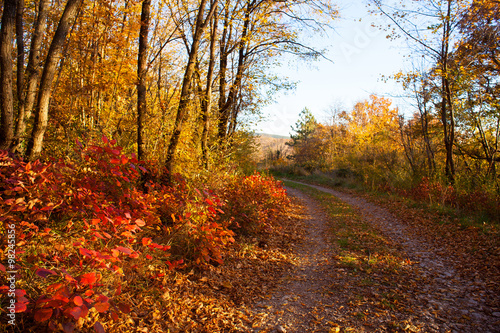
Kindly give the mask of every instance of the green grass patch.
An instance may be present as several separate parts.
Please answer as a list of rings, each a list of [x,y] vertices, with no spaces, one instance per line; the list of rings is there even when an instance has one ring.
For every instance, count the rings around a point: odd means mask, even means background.
[[[404,259],[393,254],[397,252],[390,248],[389,243],[379,231],[364,220],[355,209],[328,193],[323,192],[305,185],[287,181],[285,181],[285,185],[302,191],[318,201],[328,214],[331,229],[332,241],[339,248],[339,252],[337,256],[338,261],[345,267],[359,271],[371,272],[376,271],[390,271],[394,272],[400,269]]]

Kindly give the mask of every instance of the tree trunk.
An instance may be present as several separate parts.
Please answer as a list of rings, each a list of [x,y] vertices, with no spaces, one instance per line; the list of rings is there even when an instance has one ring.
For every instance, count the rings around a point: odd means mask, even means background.
[[[426,83],[422,81],[422,89],[419,93],[415,87],[415,94],[417,102],[420,115],[420,122],[426,155],[428,172],[428,176],[433,175],[436,169],[434,157],[434,153],[431,146],[429,134],[429,114],[427,105],[428,103],[428,92],[426,88]]]
[[[221,143],[226,139],[228,132],[228,125],[231,114],[231,111],[234,106],[242,81],[246,57],[245,52],[248,32],[250,21],[250,16],[253,6],[254,5],[249,0],[246,5],[244,23],[242,33],[239,43],[237,73],[234,81],[232,84],[227,98],[219,109],[219,121],[218,136]]]
[[[36,97],[37,86],[40,75],[40,54],[43,38],[46,28],[47,16],[50,0],[41,0],[39,4],[38,14],[34,26],[34,31],[31,42],[26,72],[28,76],[26,84],[26,91],[22,93],[25,94],[20,105],[18,117],[16,125],[15,135],[16,141],[15,151],[20,151],[20,148],[26,128],[26,122],[31,116]]]
[[[16,17],[16,31],[17,53],[17,96],[19,108],[24,105],[24,96],[23,92],[24,88],[24,78],[25,56],[24,33],[23,24],[24,0],[18,0],[17,6]],[[18,112],[21,113],[21,111]]]
[[[76,16],[82,0],[68,0],[49,49],[42,74],[39,91],[33,129],[27,148],[26,154],[29,160],[37,159],[40,155],[42,150],[44,136],[48,122],[48,113],[51,94],[51,90],[57,66],[61,56],[65,40],[70,27],[70,23]]]
[[[144,0],[142,4],[141,20],[141,24],[139,38],[138,65],[137,74],[138,72],[137,101],[137,151],[139,160],[144,160],[146,157],[144,137],[144,128],[145,118],[147,111],[147,106],[146,95],[147,91],[146,86],[147,64],[147,59],[148,39],[150,20],[150,10],[151,0]]]
[[[214,0],[211,4],[210,11],[205,19],[204,16],[205,7],[208,0],[201,0],[197,15],[192,43],[183,79],[180,97],[180,101],[178,107],[172,135],[167,151],[166,156],[165,166],[168,173],[167,177],[171,177],[173,169],[174,156],[179,142],[184,120],[186,115],[189,102],[189,96],[190,94],[197,54],[203,33],[212,15],[214,14],[218,0]]]
[[[214,74],[215,60],[215,48],[217,33],[218,20],[216,13],[213,20],[213,25],[211,33],[210,49],[208,70],[206,79],[207,85],[205,90],[204,99],[204,103],[202,103],[202,118],[203,128],[201,142],[202,158],[202,162],[205,168],[208,168],[208,136],[210,123],[209,122],[209,117],[212,106],[212,83]]]
[[[441,51],[441,67],[442,71],[441,76],[441,94],[442,98],[441,107],[441,120],[443,125],[444,135],[444,140],[446,155],[445,173],[448,180],[452,185],[454,182],[455,172],[453,156],[454,136],[455,126],[454,113],[451,94],[450,84],[448,76],[448,54],[450,41],[451,27],[450,17],[451,11],[451,0],[448,0],[447,18],[444,23],[443,28],[443,35]]]
[[[0,82],[1,86],[0,91],[0,104],[1,110],[0,133],[0,149],[10,150],[14,136],[14,122],[13,87],[13,65],[12,52],[13,48],[12,43],[14,32],[16,13],[16,0],[5,0],[4,4],[0,35]]]

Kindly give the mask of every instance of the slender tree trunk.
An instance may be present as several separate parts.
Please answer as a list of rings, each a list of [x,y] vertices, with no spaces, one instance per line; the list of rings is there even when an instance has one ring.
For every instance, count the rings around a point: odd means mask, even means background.
[[[165,165],[168,175],[167,177],[171,177],[173,169],[175,153],[179,142],[184,120],[186,115],[189,102],[189,96],[191,91],[191,87],[196,61],[197,54],[203,33],[212,15],[214,14],[218,0],[213,0],[211,4],[209,13],[205,19],[204,17],[205,7],[208,0],[201,0],[197,15],[192,43],[183,79],[180,97],[180,101],[178,107],[172,135],[169,145],[167,149]]]
[[[76,17],[79,7],[83,0],[68,0],[62,16],[57,28],[47,55],[41,79],[36,110],[35,111],[34,127],[28,144],[26,154],[29,160],[37,159],[40,155],[42,150],[44,136],[48,122],[48,114],[52,84],[55,76],[57,65],[61,57],[64,44],[72,20]]]
[[[208,136],[210,123],[209,122],[210,117],[209,116],[212,106],[212,83],[214,74],[215,62],[215,49],[217,33],[217,27],[218,23],[217,14],[214,15],[212,30],[211,33],[210,49],[209,62],[206,80],[207,84],[204,96],[204,103],[202,103],[202,118],[203,128],[201,142],[202,158],[202,162],[205,168],[208,168]]]
[[[48,9],[51,0],[40,0],[37,17],[34,26],[34,31],[31,42],[26,72],[28,77],[27,78],[25,95],[20,106],[15,132],[16,144],[15,151],[20,151],[20,146],[26,130],[26,122],[31,116],[36,97],[37,87],[40,76],[40,57],[43,38],[46,28]]]
[[[150,20],[150,10],[151,0],[144,0],[142,4],[141,23],[139,38],[138,63],[138,67],[137,71],[138,75],[137,96],[137,151],[139,160],[144,160],[146,157],[144,134],[145,117],[147,112],[147,106],[146,95],[147,91],[146,87],[147,65],[147,59],[148,39]]]
[[[23,22],[24,4],[24,0],[18,0],[17,6],[16,17],[16,32],[17,54],[17,96],[19,108],[24,105],[24,96],[23,92],[24,88],[24,78],[25,56],[24,33]],[[21,112],[19,110],[19,115]]]
[[[1,109],[0,132],[0,149],[10,150],[14,136],[14,114],[13,91],[13,65],[12,52],[13,48],[12,43],[14,33],[16,13],[16,0],[5,0],[4,4],[0,35],[0,85],[0,105]]]
[[[428,127],[429,123],[429,116],[427,104],[428,102],[428,92],[426,88],[424,81],[422,84],[422,90],[419,94],[415,86],[415,93],[418,105],[420,116],[420,122],[426,155],[428,171],[428,176],[434,175],[435,170],[435,166],[434,153],[431,146]]]
[[[219,88],[218,111],[218,134],[219,140],[221,137],[221,129],[223,126],[224,121],[222,111],[226,102],[226,94],[227,84],[226,75],[228,64],[228,58],[229,54],[228,49],[228,41],[229,43],[228,31],[230,23],[229,14],[229,9],[227,5],[224,20],[224,24],[221,38],[220,39],[220,47],[219,70]]]
[[[250,15],[254,4],[247,0],[247,5],[245,11],[244,23],[241,37],[239,42],[237,71],[235,79],[230,88],[230,90],[227,98],[219,109],[219,121],[218,136],[221,143],[226,139],[229,130],[228,125],[231,115],[231,111],[234,106],[242,81],[246,57],[245,52],[247,42],[246,40],[248,33],[250,22]]]
[[[451,12],[451,0],[448,1],[447,17],[443,25],[443,33],[441,49],[441,60],[440,58],[442,74],[441,75],[441,94],[442,98],[441,103],[441,118],[444,134],[444,143],[446,152],[445,173],[447,178],[450,183],[454,183],[455,170],[454,166],[453,153],[455,124],[454,115],[449,78],[448,77],[448,56],[450,40],[451,28],[450,16]]]

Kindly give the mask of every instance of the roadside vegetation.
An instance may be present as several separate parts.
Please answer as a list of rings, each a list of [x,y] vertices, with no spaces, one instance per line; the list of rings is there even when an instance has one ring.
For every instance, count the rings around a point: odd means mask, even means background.
[[[0,223],[2,235],[12,235],[1,239],[0,283],[2,322],[4,329],[9,313],[14,315],[16,323],[9,328],[17,332],[49,330],[71,332],[75,330],[116,331],[129,331],[131,326],[142,322],[147,331],[188,331],[195,326],[218,330],[226,319],[218,318],[218,308],[204,296],[189,287],[190,276],[222,265],[233,247],[232,254],[245,256],[245,247],[251,248],[260,242],[259,235],[265,232],[273,232],[280,226],[276,221],[289,205],[289,200],[280,182],[259,173],[246,175],[237,171],[236,165],[228,164],[217,173],[190,179],[177,174],[164,179],[166,172],[126,154],[115,142],[103,137],[101,144],[78,144],[72,159],[26,162],[4,152],[0,155],[1,173]],[[185,312],[197,313],[198,321]],[[239,282],[229,281],[221,288]],[[141,317],[151,321],[148,325]],[[12,238],[14,246],[8,247]]]

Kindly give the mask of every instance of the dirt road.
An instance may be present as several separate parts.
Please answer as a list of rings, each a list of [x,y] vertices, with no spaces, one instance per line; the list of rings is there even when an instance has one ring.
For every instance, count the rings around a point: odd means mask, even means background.
[[[349,255],[338,255],[342,250],[332,233],[332,223],[346,223],[349,218],[332,219],[318,202],[299,190],[288,188],[288,192],[299,199],[304,207],[304,220],[307,226],[304,241],[294,246],[299,259],[293,271],[283,278],[279,288],[266,299],[257,303],[253,310],[257,319],[252,328],[253,332],[500,332],[500,309],[492,308],[488,300],[499,296],[488,291],[483,281],[461,277],[455,270],[456,264],[452,258],[443,256],[440,248],[431,245],[416,236],[413,230],[384,209],[355,196],[322,187],[309,185],[318,190],[332,195],[353,208],[365,224],[372,228],[393,258],[398,258],[397,269],[387,275],[374,264],[376,255],[374,248],[366,248],[367,258],[364,265],[348,265],[339,258],[345,259]]]

